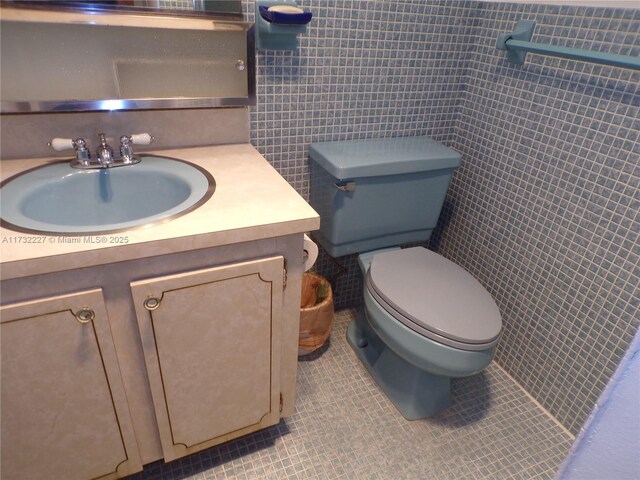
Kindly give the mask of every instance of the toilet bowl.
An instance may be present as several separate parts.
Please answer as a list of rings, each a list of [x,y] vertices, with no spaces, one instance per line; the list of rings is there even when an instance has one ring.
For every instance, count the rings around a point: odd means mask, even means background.
[[[401,249],[397,245],[428,240],[437,223],[454,170],[461,164],[460,154],[428,137],[405,137],[314,143],[309,147],[311,179],[310,202],[321,215],[321,227],[315,238],[331,257],[357,253],[364,280],[364,304],[357,317],[348,327],[347,338],[355,353],[389,398],[407,419],[416,419],[436,415],[450,404],[450,378],[472,375],[479,372],[490,363],[500,337],[501,319],[494,301],[481,284],[462,268],[434,252],[421,247]]]
[[[421,247],[370,252],[359,256],[359,260],[365,279],[364,306],[358,316],[348,327],[347,339],[362,362],[383,390],[405,418],[412,420],[436,415],[450,405],[450,378],[473,375],[484,369],[492,359],[501,333],[501,318],[494,301],[478,281],[456,264],[433,252]]]

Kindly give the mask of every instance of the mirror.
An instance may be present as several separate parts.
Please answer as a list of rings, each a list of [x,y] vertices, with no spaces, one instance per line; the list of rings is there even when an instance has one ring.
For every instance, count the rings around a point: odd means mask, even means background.
[[[213,15],[217,16],[226,15],[232,16],[242,15],[242,0],[53,0],[44,2],[40,0],[1,0],[0,4],[20,8],[41,8],[61,10],[70,10],[78,12],[94,12],[98,11],[140,13],[149,13],[165,15]]]
[[[252,105],[255,101],[253,30],[233,9],[241,8],[241,0],[142,0],[64,1],[46,2],[47,8],[23,8],[28,2],[3,0],[0,33],[0,92],[2,113],[135,110],[139,109],[204,108]],[[179,4],[191,8],[181,15],[173,14]],[[207,11],[193,9],[207,6]],[[56,11],[49,10],[55,3]]]

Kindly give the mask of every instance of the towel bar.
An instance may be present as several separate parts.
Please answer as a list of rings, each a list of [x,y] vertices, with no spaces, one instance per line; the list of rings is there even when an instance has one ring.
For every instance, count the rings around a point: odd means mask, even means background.
[[[528,20],[519,20],[513,32],[500,34],[497,40],[496,49],[507,51],[507,61],[516,64],[524,64],[527,52],[601,64],[636,70],[640,70],[640,58],[626,55],[620,55],[552,45],[530,42],[535,26],[535,22]]]

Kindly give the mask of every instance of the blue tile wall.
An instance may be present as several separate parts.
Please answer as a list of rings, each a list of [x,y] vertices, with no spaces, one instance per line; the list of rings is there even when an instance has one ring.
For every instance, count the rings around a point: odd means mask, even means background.
[[[451,1],[427,2],[420,0],[407,1],[305,0],[299,4],[315,13],[306,35],[300,35],[298,52],[259,52],[257,60],[257,104],[251,111],[251,141],[299,192],[308,197],[308,145],[313,142],[334,140],[427,134],[448,144],[453,140],[473,31],[472,8],[468,2]],[[244,2],[247,18],[253,19],[253,2]]]
[[[640,10],[490,3],[482,3],[476,11],[476,36],[453,147],[463,154],[463,165],[454,177],[439,230],[431,245],[478,277],[495,298],[503,314],[504,332],[496,360],[571,432],[578,432],[626,349],[640,322],[638,281],[640,274],[639,212],[640,208],[640,72],[529,54],[525,66],[510,65],[495,48],[497,33],[508,32],[521,17],[537,21],[533,41],[631,55],[640,56]]]
[[[308,147],[311,142],[382,137],[428,135],[447,144],[452,145],[474,31],[474,4],[470,2],[409,0],[394,1],[340,0],[303,0],[298,4],[315,13],[306,35],[299,35],[298,52],[259,52],[257,56],[257,105],[251,110],[251,142],[302,195],[308,199]],[[360,303],[361,281],[354,255],[339,259],[347,271],[335,282],[336,306],[341,307]],[[332,280],[342,270],[322,252],[315,269]],[[254,2],[244,0],[245,15],[250,22],[254,17]]]
[[[630,71],[530,54],[524,66],[509,65],[495,47],[496,34],[511,29],[520,17],[537,21],[534,41],[633,55],[640,55],[640,19],[638,10],[454,1],[300,0],[299,4],[315,13],[307,35],[300,35],[298,52],[259,52],[257,56],[257,104],[251,111],[251,142],[304,197],[308,198],[308,144],[317,141],[427,134],[463,153],[463,164],[454,177],[439,227],[431,241],[431,247],[465,267],[489,289],[502,311],[505,330],[496,358],[501,365],[572,432],[578,432],[638,326],[639,231],[640,119],[639,75]],[[347,269],[335,282],[337,307],[359,304],[362,288],[354,256],[339,258],[342,268],[321,254],[316,270],[330,278]],[[248,20],[253,20],[253,1],[242,2]]]

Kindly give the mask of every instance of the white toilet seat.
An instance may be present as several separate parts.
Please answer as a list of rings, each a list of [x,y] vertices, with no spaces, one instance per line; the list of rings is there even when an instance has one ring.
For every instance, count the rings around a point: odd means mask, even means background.
[[[433,340],[458,349],[473,351],[490,349],[498,343],[502,325],[500,313],[491,296],[478,281],[463,269],[440,255],[421,247],[378,253],[373,259],[366,278],[366,287],[374,298],[391,316],[418,333]]]

